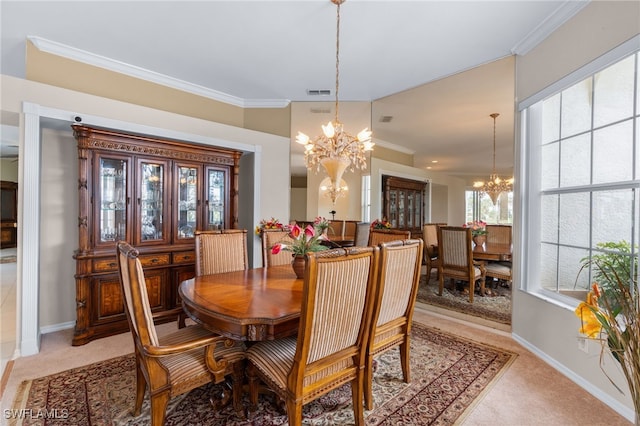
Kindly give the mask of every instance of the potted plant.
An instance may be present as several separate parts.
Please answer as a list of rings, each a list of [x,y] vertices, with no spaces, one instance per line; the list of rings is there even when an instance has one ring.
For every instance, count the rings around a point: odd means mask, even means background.
[[[576,308],[575,313],[581,320],[581,327],[579,332],[590,338],[599,340],[601,344],[601,369],[604,351],[608,350],[619,364],[627,382],[631,398],[634,404],[637,425],[640,420],[640,298],[636,275],[632,276],[627,272],[631,263],[631,258],[620,254],[609,253],[599,257],[595,256],[589,261],[583,261],[583,266],[581,270],[590,265],[596,269],[593,275],[599,281],[593,283],[585,301]],[[607,376],[613,385],[622,393],[624,392]],[[622,267],[625,262],[619,262],[622,257],[626,257],[626,266]]]

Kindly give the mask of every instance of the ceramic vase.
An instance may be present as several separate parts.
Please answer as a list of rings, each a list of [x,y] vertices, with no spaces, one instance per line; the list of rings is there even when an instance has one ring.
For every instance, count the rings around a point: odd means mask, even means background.
[[[293,255],[292,263],[292,267],[298,279],[299,278],[304,278],[305,267],[306,265],[306,261],[304,256],[301,256]]]
[[[486,241],[486,235],[475,235],[477,236],[473,236],[473,240],[476,245],[483,245]]]

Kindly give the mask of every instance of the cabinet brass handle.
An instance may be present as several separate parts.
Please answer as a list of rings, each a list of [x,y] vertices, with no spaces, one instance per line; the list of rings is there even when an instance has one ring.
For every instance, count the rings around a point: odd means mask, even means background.
[[[109,263],[109,267],[115,267],[118,265],[114,262],[110,262],[112,263]]]
[[[159,260],[160,259],[154,258],[152,260],[151,258],[151,263],[157,263]]]

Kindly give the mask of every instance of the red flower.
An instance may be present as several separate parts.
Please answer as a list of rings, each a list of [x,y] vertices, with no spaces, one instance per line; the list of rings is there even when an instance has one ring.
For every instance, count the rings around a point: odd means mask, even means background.
[[[299,225],[295,224],[291,229],[290,234],[291,237],[297,240],[302,232],[302,230]]]
[[[274,255],[278,254],[281,250],[282,248],[282,244],[278,243],[272,247],[271,253]]]

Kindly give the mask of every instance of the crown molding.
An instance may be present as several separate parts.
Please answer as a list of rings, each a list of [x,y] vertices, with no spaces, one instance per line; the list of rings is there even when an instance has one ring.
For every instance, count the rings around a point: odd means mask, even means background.
[[[395,144],[387,141],[381,140],[376,140],[374,137],[372,140],[376,145],[389,149],[399,152],[411,155],[415,155],[415,150],[410,149],[406,147]]]
[[[565,2],[561,5],[546,19],[527,35],[510,50],[514,55],[525,55],[545,39],[552,33],[589,4],[591,0],[571,0]]]
[[[283,108],[289,105],[290,101],[281,99],[244,99],[168,76],[129,64],[79,49],[60,43],[35,36],[26,37],[38,50],[111,71],[190,93],[242,108]]]

